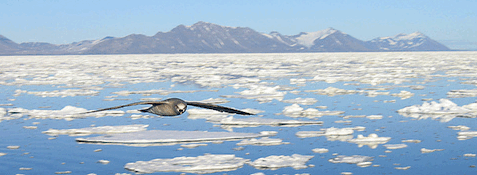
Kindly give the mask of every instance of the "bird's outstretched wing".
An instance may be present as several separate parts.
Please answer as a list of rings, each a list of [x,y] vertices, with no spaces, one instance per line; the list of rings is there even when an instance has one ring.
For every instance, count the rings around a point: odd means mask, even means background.
[[[239,110],[227,107],[220,106],[212,104],[205,103],[199,102],[186,102],[188,106],[189,105],[190,105],[198,107],[210,109],[222,112],[233,113],[243,115],[256,115],[254,114]]]
[[[85,114],[97,112],[103,111],[116,109],[125,107],[129,106],[142,105],[147,105],[145,104],[153,105],[162,104],[165,102],[163,101],[144,101],[142,102],[137,102],[124,105],[117,106],[113,107],[100,109],[92,111],[90,111],[82,113],[80,114]]]

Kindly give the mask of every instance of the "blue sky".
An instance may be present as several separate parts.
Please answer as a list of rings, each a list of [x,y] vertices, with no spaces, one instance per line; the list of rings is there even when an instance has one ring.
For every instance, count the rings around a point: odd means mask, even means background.
[[[277,31],[286,35],[294,35],[300,32],[312,32],[332,27],[362,40],[370,40],[377,37],[393,36],[399,33],[410,33],[419,31],[436,40],[452,48],[463,49],[477,49],[477,1],[473,0],[401,0],[397,1],[383,0],[329,0],[324,1],[314,0],[289,1],[275,0],[244,0],[236,1],[202,0],[83,0],[3,0],[0,3],[0,34],[18,43],[27,42],[47,42],[55,44],[64,44],[84,40],[100,39],[107,36],[122,37],[132,34],[142,34],[150,36],[160,31],[166,32],[180,24],[191,25],[199,21],[204,21],[226,26],[232,26],[249,27],[259,32],[268,33],[272,31]]]

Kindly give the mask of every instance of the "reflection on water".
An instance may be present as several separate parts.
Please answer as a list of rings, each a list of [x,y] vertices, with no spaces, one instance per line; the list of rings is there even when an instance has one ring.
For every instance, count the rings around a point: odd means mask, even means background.
[[[43,174],[66,173],[77,174],[150,173],[165,174],[171,173],[254,174],[363,174],[461,174],[475,174],[477,134],[477,90],[476,52],[399,52],[393,53],[229,54],[117,55],[53,56],[12,56],[0,58],[0,130],[0,171],[10,174]],[[174,117],[162,117],[138,112],[134,107],[88,114],[78,114],[91,110],[147,100],[160,100],[172,97],[224,105],[257,114],[253,116],[243,116],[190,107],[185,114]]]

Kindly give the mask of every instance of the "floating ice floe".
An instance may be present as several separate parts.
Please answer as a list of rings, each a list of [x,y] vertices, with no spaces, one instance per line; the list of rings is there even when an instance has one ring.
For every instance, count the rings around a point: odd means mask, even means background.
[[[395,167],[395,169],[400,170],[407,170],[411,168],[411,166],[407,166],[405,167]]]
[[[425,102],[421,105],[415,105],[406,107],[397,111],[400,114],[406,117],[410,117],[418,119],[425,119],[430,118],[438,120],[442,122],[447,122],[451,120],[456,117],[466,117],[473,118],[477,116],[477,103],[472,103],[461,107],[451,101],[447,99],[440,99],[439,102],[432,101],[431,103]]]
[[[298,98],[286,100],[281,101],[285,103],[290,103],[304,105],[312,105],[317,102],[319,101],[313,98],[302,98],[298,97]]]
[[[28,116],[29,118],[40,119],[58,119],[71,120],[79,118],[92,117],[102,117],[107,115],[112,116],[121,116],[125,114],[125,112],[123,111],[102,111],[93,113],[83,114],[82,113],[86,112],[89,110],[82,108],[80,108],[72,106],[65,106],[63,109],[59,110],[31,110],[20,108],[15,108],[8,110],[8,113],[18,116],[19,115],[24,116]]]
[[[148,131],[142,131],[131,133],[125,133],[113,134],[102,136],[93,137],[87,138],[77,138],[76,141],[82,143],[105,144],[114,144],[134,146],[138,146],[171,145],[184,143],[191,142],[209,142],[229,140],[246,139],[251,138],[272,136],[276,133],[264,131],[260,133],[248,133],[226,132],[218,132],[196,131],[188,131],[166,130],[150,130]]]
[[[295,135],[301,138],[311,137],[326,136],[335,136],[350,135],[354,133],[354,130],[363,130],[363,128],[358,126],[359,127],[351,128],[335,128],[333,127],[329,128],[321,129],[321,131],[298,131]]]
[[[448,126],[448,128],[450,128],[454,130],[458,130],[465,131],[470,129],[471,128],[463,125],[459,125],[457,126]]]
[[[352,134],[354,133],[354,130],[362,130],[362,127],[348,128],[338,128],[330,127],[332,128],[321,129],[321,131],[300,131],[295,134],[296,136],[300,138],[315,137],[324,136],[330,141],[345,141],[349,140],[353,138]]]
[[[192,108],[187,110],[187,114],[188,114],[187,118],[192,119],[205,119],[208,121],[213,122],[217,122],[226,118],[228,118],[232,115],[235,115],[233,114],[227,113],[213,110],[196,108]],[[250,113],[257,114],[263,112],[265,112],[264,111],[253,109],[248,108],[246,109],[242,109],[241,111],[249,112]]]
[[[236,98],[253,99],[261,103],[265,103],[270,102],[273,100],[277,100],[279,101],[283,100],[284,96],[287,92],[281,91],[279,91],[280,87],[280,86],[271,87],[258,85],[254,85],[250,86],[250,89],[239,92],[236,92],[240,94],[241,95],[222,95],[222,97],[229,98]]]
[[[461,90],[452,90],[448,92],[447,91],[447,96],[450,98],[458,98],[473,97],[477,97],[477,89],[465,89]]]
[[[403,101],[403,99],[407,99],[413,97],[414,95],[415,94],[408,91],[403,91],[405,90],[401,91],[400,92],[400,93],[391,94],[391,96],[393,96],[400,97]]]
[[[367,90],[369,91],[363,90],[351,90],[341,89],[333,87],[329,87],[325,89],[311,90],[307,90],[304,92],[312,92],[321,95],[333,96],[340,95],[360,94],[364,94],[367,96],[371,97],[375,97],[379,95],[387,95],[391,94],[389,92],[385,92],[373,90]]]
[[[413,139],[409,139],[407,140],[402,140],[403,143],[419,143],[422,141],[420,140]]]
[[[218,90],[191,90],[187,91],[175,90],[168,90],[156,89],[158,90],[153,90],[135,91],[124,91],[112,92],[112,94],[115,94],[123,96],[128,96],[132,94],[140,94],[146,96],[152,95],[153,94],[168,95],[174,93],[191,93],[207,91],[210,92],[215,92]]]
[[[291,106],[287,106],[283,109],[282,114],[287,116],[296,118],[300,117],[304,117],[311,118],[320,117],[326,115],[339,115],[344,113],[344,111],[320,111],[316,109],[310,108],[305,110],[297,104],[292,104]]]
[[[56,135],[61,135],[80,136],[84,136],[94,134],[108,134],[125,133],[143,131],[145,131],[148,126],[149,125],[145,125],[138,124],[134,125],[130,125],[110,126],[106,126],[92,127],[77,129],[65,129],[61,130],[55,129],[50,129],[46,131],[43,131],[42,133],[55,136]]]
[[[16,110],[8,109],[8,110],[5,108],[0,108],[0,122],[4,120],[13,120],[18,119],[23,117],[23,115],[16,112]],[[15,109],[14,107],[13,109]]]
[[[181,145],[181,147],[190,148],[195,148],[201,146],[206,146],[209,144],[185,144]]]
[[[465,157],[476,157],[477,155],[477,154],[469,153],[462,155]]]
[[[254,127],[265,125],[272,126],[290,127],[294,127],[306,125],[320,125],[324,123],[321,121],[313,121],[291,120],[281,119],[263,118],[259,117],[241,118],[228,117],[220,120],[216,120],[216,121],[211,120],[211,122],[219,124],[221,128],[231,131],[233,128]]]
[[[22,94],[22,93],[36,95],[34,96],[47,97],[65,97],[84,96],[95,96],[99,94],[99,91],[95,90],[85,89],[65,89],[67,90],[63,90],[43,91],[35,91],[19,90],[15,90],[15,92],[14,96],[18,96]]]
[[[276,139],[265,137],[263,137],[258,139],[256,138],[249,139],[247,140],[243,140],[240,142],[235,145],[241,146],[246,145],[266,146],[274,145],[291,144],[288,142],[283,142],[283,140],[281,139]]]
[[[457,139],[460,140],[465,140],[470,139],[474,137],[477,137],[477,131],[461,131],[457,133],[458,135]]]
[[[366,145],[373,149],[377,148],[378,145],[387,143],[391,138],[392,137],[380,137],[376,134],[372,133],[373,134],[369,134],[367,138],[362,135],[361,134],[357,136],[357,138],[349,140],[348,142],[358,144],[359,147],[361,147],[364,145]]]
[[[372,120],[374,120],[382,119],[384,117],[381,115],[370,115],[368,116],[365,117]]]
[[[329,150],[325,148],[316,148],[311,150],[315,153],[327,153]]]
[[[361,166],[363,167],[371,165],[371,161],[375,160],[373,158],[373,157],[358,155],[347,156],[343,155],[338,155],[337,157],[327,160],[332,163],[342,163],[353,164],[357,164],[357,166]]]
[[[313,92],[320,95],[334,96],[337,95],[344,95],[360,93],[364,92],[365,91],[357,90],[349,90],[341,89],[333,87],[329,87],[325,89],[311,90],[307,90],[304,92]]]
[[[201,174],[218,172],[231,171],[235,170],[242,167],[250,159],[246,159],[227,154],[206,154],[202,156],[192,157],[178,157],[170,159],[155,159],[148,161],[139,161],[131,163],[127,163],[124,167],[125,169],[139,173],[171,172],[175,172],[196,173]]]
[[[293,156],[282,156],[284,155],[279,156],[275,156],[275,155],[262,158],[260,158],[252,162],[248,162],[246,163],[258,169],[269,169],[274,170],[285,167],[291,167],[295,169],[303,169],[309,167],[305,165],[305,163],[315,156],[310,156],[295,154],[291,155]]]
[[[408,146],[405,144],[386,144],[382,146],[386,147],[386,149],[398,149],[405,148]]]
[[[437,151],[442,151],[445,149],[431,149],[421,148],[420,152],[421,150],[421,153],[429,153]]]

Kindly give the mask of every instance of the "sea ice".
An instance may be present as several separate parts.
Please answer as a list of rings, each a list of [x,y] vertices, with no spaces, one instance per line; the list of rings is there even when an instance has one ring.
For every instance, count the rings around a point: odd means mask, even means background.
[[[153,90],[135,91],[126,91],[128,90],[123,91],[113,92],[111,93],[123,96],[127,96],[133,94],[140,94],[146,96],[148,96],[154,94],[158,94],[166,96],[173,93],[192,93],[206,91],[211,91],[215,92],[217,90],[192,90],[188,91],[174,90],[166,90],[156,89],[158,90]]]
[[[22,94],[22,93],[36,95],[36,96],[45,97],[65,97],[84,96],[95,96],[99,94],[99,91],[95,90],[85,89],[65,89],[67,90],[63,90],[43,91],[35,91],[19,90],[15,90],[15,94],[12,96],[18,96]]]
[[[465,89],[461,90],[452,90],[448,92],[447,91],[447,96],[450,98],[458,98],[473,97],[477,97],[477,89]]]
[[[402,140],[403,143],[420,143],[421,141],[422,140],[409,139],[407,140]]]
[[[361,147],[364,145],[366,145],[373,149],[374,149],[380,144],[384,144],[388,142],[391,138],[392,137],[380,137],[376,134],[372,133],[373,134],[369,134],[367,138],[362,135],[361,134],[357,136],[357,138],[349,140],[348,142],[354,143],[358,144],[359,147]]]
[[[368,115],[370,116],[366,116],[366,118],[374,120],[382,119],[384,117],[381,115]]]
[[[148,161],[139,161],[131,163],[127,163],[124,167],[125,169],[139,173],[171,172],[177,172],[196,173],[201,174],[219,172],[228,171],[232,171],[242,167],[250,159],[246,159],[227,154],[206,154],[202,156],[192,157],[178,157],[170,159],[155,159]]]
[[[420,152],[421,150],[421,153],[429,153],[437,151],[442,151],[445,149],[431,149],[421,148]]]
[[[262,158],[260,158],[252,162],[248,162],[246,163],[258,169],[269,169],[274,170],[285,167],[291,167],[295,169],[303,169],[309,167],[305,165],[305,163],[315,156],[310,156],[295,154],[291,155],[293,156],[282,156],[284,155],[276,156],[274,155]]]
[[[415,95],[413,94],[415,93],[408,92],[410,91],[403,91],[405,90],[401,91],[400,93],[390,94],[393,96],[400,97],[401,99],[401,100],[410,98]]]
[[[398,149],[405,148],[408,146],[405,144],[386,144],[382,146],[386,147],[386,149]]]
[[[236,145],[240,146],[247,145],[266,146],[274,145],[291,144],[288,142],[283,142],[283,140],[281,139],[276,139],[265,137],[263,137],[258,139],[254,138],[246,140],[242,140],[242,141],[236,144]]]
[[[461,131],[457,133],[458,135],[458,137],[456,137],[460,140],[463,140],[470,139],[474,137],[477,137],[477,131]]]
[[[73,106],[65,106],[63,109],[59,110],[37,110],[35,109],[31,110],[20,108],[15,108],[8,110],[8,113],[19,115],[25,115],[30,117],[28,118],[41,119],[58,119],[71,120],[79,118],[90,117],[100,117],[108,115],[113,116],[121,116],[125,114],[125,112],[121,111],[103,111],[94,113],[84,114],[80,114],[88,111],[87,109],[75,107]]]
[[[227,117],[229,118],[224,118],[219,121],[212,121],[212,122],[220,124],[222,128],[228,130],[232,130],[233,128],[254,127],[265,125],[273,126],[290,127],[295,127],[305,125],[320,125],[324,123],[321,121],[311,121],[293,120],[279,119],[265,118],[257,117],[241,118]]]
[[[242,139],[271,136],[272,134],[268,132],[262,132],[257,134],[253,133],[222,132],[193,131],[160,130],[150,130],[146,131],[142,131],[131,133],[125,133],[113,134],[102,136],[86,138],[77,138],[76,141],[84,143],[105,144],[116,144],[134,146],[141,146],[164,145],[171,145],[183,143],[188,142],[208,142],[228,140]]]
[[[285,103],[290,103],[304,105],[312,105],[317,102],[319,101],[313,98],[302,98],[298,97],[298,98],[286,100],[281,101]]]
[[[333,87],[329,87],[325,89],[311,90],[307,90],[304,92],[313,92],[320,95],[334,96],[337,95],[344,95],[360,93],[364,92],[365,91],[353,90],[349,90],[341,89]]]
[[[222,95],[222,97],[229,98],[236,98],[253,99],[261,103],[267,103],[272,101],[273,100],[283,101],[284,95],[288,92],[280,91],[279,92],[280,86],[271,87],[259,85],[251,85],[248,90],[243,90],[245,91],[237,92],[241,95]]]
[[[42,133],[53,136],[58,135],[82,136],[84,136],[94,134],[108,134],[125,133],[143,131],[145,131],[148,126],[149,125],[145,125],[137,124],[135,125],[130,125],[110,126],[106,126],[92,127],[77,129],[65,129],[61,130],[55,129],[50,129],[46,131],[43,131]]]
[[[310,108],[305,110],[297,104],[292,104],[291,106],[287,106],[283,109],[282,114],[287,116],[296,118],[300,117],[304,117],[311,118],[320,117],[326,115],[339,115],[344,113],[344,111],[320,111],[316,109]]]
[[[450,128],[454,130],[458,130],[465,131],[470,129],[471,128],[463,125],[459,125],[457,126],[448,126],[448,128]]]
[[[209,144],[185,144],[181,145],[181,147],[190,148],[195,148],[201,146],[206,146]]]
[[[411,166],[407,166],[405,167],[395,167],[395,169],[400,170],[407,170],[411,168]]]
[[[342,155],[338,155],[337,157],[327,160],[332,163],[342,163],[353,164],[357,164],[366,162],[370,162],[374,160],[373,157],[357,155],[348,156]]]
[[[304,138],[309,137],[328,136],[340,136],[349,135],[353,134],[354,130],[351,128],[336,128],[332,127],[330,128],[322,129],[322,131],[298,131],[296,134],[297,137]]]
[[[325,148],[316,148],[311,150],[315,153],[327,153],[329,150]]]
[[[425,102],[421,105],[415,105],[406,107],[397,111],[400,114],[406,117],[411,117],[419,119],[425,119],[429,118],[441,120],[439,121],[443,122],[447,122],[451,120],[456,117],[475,117],[477,114],[477,103],[472,103],[461,107],[451,101],[447,99],[440,99],[439,102],[432,101],[431,103]]]

